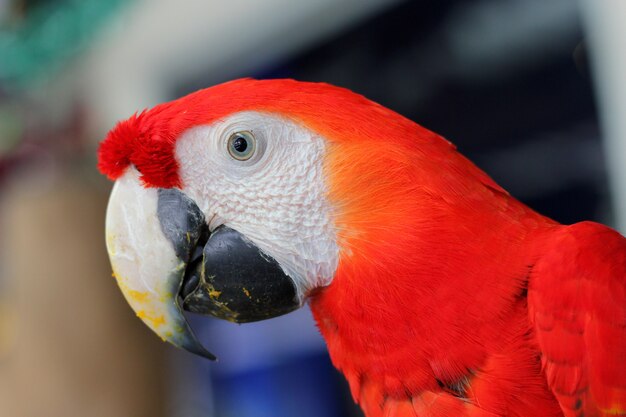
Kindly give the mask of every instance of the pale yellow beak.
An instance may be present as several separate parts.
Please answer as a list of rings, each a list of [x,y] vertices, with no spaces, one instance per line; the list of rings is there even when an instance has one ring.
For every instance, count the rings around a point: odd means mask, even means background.
[[[142,184],[136,169],[131,167],[116,182],[110,197],[106,218],[106,243],[115,278],[127,301],[140,319],[165,341],[210,359],[216,359],[213,355],[204,349],[195,337],[182,312],[178,297],[187,261],[179,259],[171,242],[165,235],[157,215],[158,193],[157,188],[145,188]]]

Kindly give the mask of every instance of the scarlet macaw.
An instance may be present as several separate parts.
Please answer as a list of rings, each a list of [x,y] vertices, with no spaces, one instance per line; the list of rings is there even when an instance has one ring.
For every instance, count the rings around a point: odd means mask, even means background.
[[[112,129],[99,148],[99,169],[115,182],[107,214],[107,245],[117,282],[137,315],[164,340],[208,358],[214,357],[196,341],[181,308],[237,322],[262,320],[289,312],[308,302],[336,367],[347,377],[354,398],[369,417],[502,416],[626,416],[626,238],[599,223],[558,224],[517,201],[441,137],[390,110],[349,91],[326,84],[279,80],[242,79],[205,89],[130,117]]]

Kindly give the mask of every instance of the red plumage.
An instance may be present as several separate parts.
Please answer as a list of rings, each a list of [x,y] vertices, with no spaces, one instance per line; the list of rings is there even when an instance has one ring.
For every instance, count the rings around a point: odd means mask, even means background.
[[[98,169],[112,180],[117,179],[129,164],[135,165],[140,171],[147,186],[162,187],[181,186],[177,163],[174,156],[174,144],[183,132],[191,127],[210,123],[235,112],[246,110],[274,112],[303,122],[330,139],[376,140],[389,119],[397,118],[394,124],[398,135],[398,142],[412,142],[417,137],[441,140],[437,136],[407,119],[348,90],[323,83],[304,83],[291,80],[266,80],[240,79],[195,92],[179,99],[158,105],[119,123],[103,140],[98,151]],[[355,125],[345,123],[350,119]],[[368,110],[359,112],[354,109]]]
[[[173,152],[176,139],[188,128],[209,123],[237,111],[252,110],[276,113],[305,125],[330,141],[325,162],[329,199],[337,210],[335,220],[341,252],[340,261],[333,283],[310,294],[310,304],[333,361],[348,379],[353,395],[369,417],[500,416],[626,416],[626,238],[594,222],[564,227],[538,214],[511,197],[442,138],[403,117],[350,91],[325,84],[301,83],[288,80],[258,81],[246,79],[206,89],[142,113],[118,125],[107,137],[99,150],[99,168],[115,180],[130,163],[138,167],[147,186],[165,187],[182,186]]]
[[[603,416],[626,415],[626,254],[624,238],[608,228],[589,222],[584,222],[557,231],[551,235],[542,257],[536,262],[529,290],[529,310],[542,354],[542,362],[547,379],[563,408],[566,416]]]

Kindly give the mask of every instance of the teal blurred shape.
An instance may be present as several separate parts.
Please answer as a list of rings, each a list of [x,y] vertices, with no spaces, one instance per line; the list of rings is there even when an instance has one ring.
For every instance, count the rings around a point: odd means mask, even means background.
[[[87,46],[101,27],[126,5],[132,4],[133,0],[59,0],[50,2],[37,2],[32,6],[26,8],[22,17],[5,20],[0,27],[0,85],[5,91],[20,90],[39,78],[51,75],[63,68],[64,64]]]

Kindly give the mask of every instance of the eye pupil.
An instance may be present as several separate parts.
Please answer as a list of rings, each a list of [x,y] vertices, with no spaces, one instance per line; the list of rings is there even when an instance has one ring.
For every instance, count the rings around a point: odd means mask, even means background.
[[[238,137],[234,140],[232,145],[234,149],[238,152],[245,152],[245,151],[248,147],[248,143],[246,139],[240,136],[241,137]]]

